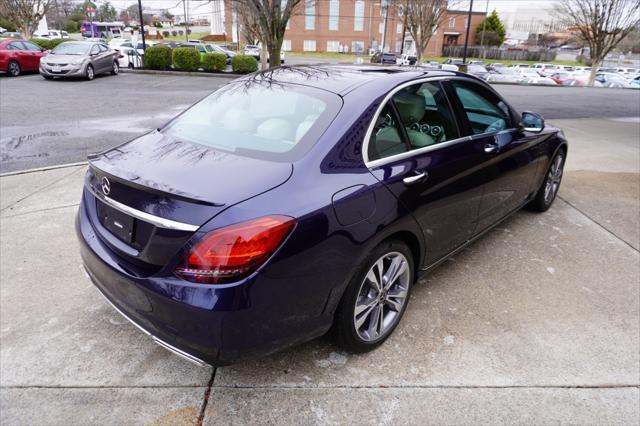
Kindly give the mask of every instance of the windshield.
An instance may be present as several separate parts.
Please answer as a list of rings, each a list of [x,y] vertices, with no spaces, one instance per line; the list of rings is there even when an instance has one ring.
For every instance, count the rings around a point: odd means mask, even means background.
[[[221,150],[258,158],[265,158],[280,161],[291,161],[315,142],[338,112],[342,102],[338,96],[322,90],[303,86],[286,85],[277,83],[266,84],[246,82],[238,82],[211,95],[195,105],[168,125],[162,131],[173,137]]]
[[[52,50],[50,54],[80,55],[84,55],[88,53],[92,45],[87,43],[73,42],[66,42],[59,45]]]

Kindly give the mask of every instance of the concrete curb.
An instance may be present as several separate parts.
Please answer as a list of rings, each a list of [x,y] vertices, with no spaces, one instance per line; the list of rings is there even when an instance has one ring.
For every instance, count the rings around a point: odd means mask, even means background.
[[[243,76],[246,74],[219,73],[195,72],[173,71],[152,70],[136,69],[121,68],[119,72],[124,73],[141,74],[162,75],[182,76],[201,77],[215,77],[231,79],[235,79]]]
[[[0,178],[5,177],[18,175],[31,173],[40,172],[51,170],[65,168],[87,165],[88,164],[87,160],[82,162],[70,163],[58,165],[48,166],[37,168],[16,171],[4,173],[0,173]]]

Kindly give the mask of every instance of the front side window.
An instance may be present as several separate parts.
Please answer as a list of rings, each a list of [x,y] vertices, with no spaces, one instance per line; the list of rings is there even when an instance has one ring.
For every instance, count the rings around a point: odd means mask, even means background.
[[[369,160],[374,160],[433,145],[455,139],[459,137],[458,130],[442,86],[437,82],[416,83],[404,88],[394,94],[377,119],[369,142],[368,155]]]
[[[511,127],[511,121],[509,108],[504,101],[494,94],[476,84],[453,80],[452,85],[463,109],[470,126],[472,134],[477,134],[494,133]]]
[[[90,53],[91,55],[95,55],[99,53],[99,49],[98,45],[95,45],[91,48]]]
[[[43,50],[38,46],[32,43],[25,41],[21,43],[23,43],[27,50],[32,51],[39,52]]]
[[[24,50],[24,48],[22,42],[13,42],[9,44],[9,50]]]
[[[340,109],[341,103],[338,96],[322,90],[297,85],[249,83],[239,82],[213,94],[198,103],[177,118],[161,131],[178,140],[183,140],[228,152],[255,157],[286,161],[302,146],[312,145],[317,140],[317,136],[323,132]]]

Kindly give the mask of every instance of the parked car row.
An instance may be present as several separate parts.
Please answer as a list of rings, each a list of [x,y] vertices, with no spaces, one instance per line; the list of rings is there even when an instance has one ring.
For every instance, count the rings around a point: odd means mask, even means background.
[[[243,52],[245,55],[254,57],[259,63],[261,59],[261,45],[246,45]],[[280,55],[280,60],[281,64],[285,64],[285,52],[281,50]],[[271,61],[267,52],[267,62]]]
[[[123,55],[104,43],[92,41],[72,41],[64,42],[49,51],[44,49],[29,41],[3,37],[0,41],[0,70],[5,72],[11,76],[17,76],[24,72],[31,71],[38,71],[44,78],[49,80],[58,77],[81,77],[91,80],[98,74],[105,73],[118,74]]]

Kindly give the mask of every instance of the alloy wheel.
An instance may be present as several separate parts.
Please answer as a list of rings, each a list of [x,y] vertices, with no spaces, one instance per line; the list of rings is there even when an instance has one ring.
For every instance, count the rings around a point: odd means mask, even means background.
[[[11,61],[9,65],[9,74],[12,76],[19,76],[21,71],[20,67],[18,63],[14,61]]]
[[[364,341],[373,342],[382,338],[392,329],[400,318],[406,302],[411,281],[411,274],[410,265],[405,256],[399,252],[391,252],[379,258],[369,270],[359,289],[354,311],[353,322],[358,336]]]
[[[116,62],[114,62],[113,65],[112,73],[115,75],[118,75],[119,71],[119,64]]]
[[[88,80],[92,80],[94,77],[94,70],[92,66],[90,64],[87,68],[86,72],[86,76]]]
[[[557,194],[560,184],[562,176],[563,170],[563,156],[560,154],[555,157],[554,161],[549,170],[545,186],[544,193],[544,199],[546,204],[550,204],[554,199]]]

